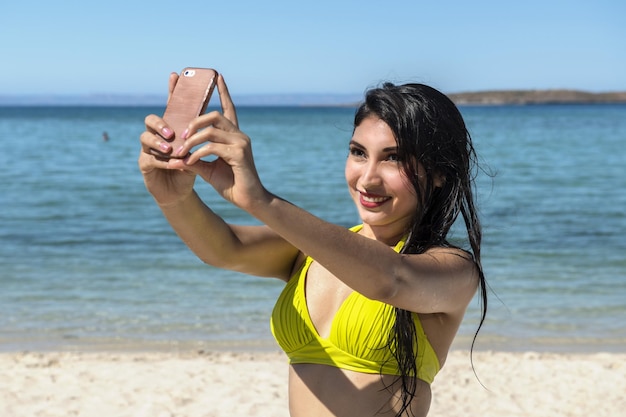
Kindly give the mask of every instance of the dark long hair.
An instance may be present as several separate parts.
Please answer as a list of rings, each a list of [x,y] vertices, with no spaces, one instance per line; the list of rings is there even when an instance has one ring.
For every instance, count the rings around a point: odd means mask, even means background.
[[[479,275],[479,291],[481,299],[481,318],[474,340],[484,321],[487,309],[486,283],[481,262],[481,228],[473,195],[474,181],[478,167],[476,155],[470,135],[460,112],[449,98],[434,88],[421,84],[407,84],[398,86],[386,82],[382,87],[368,90],[364,101],[357,109],[354,122],[355,129],[366,117],[377,117],[386,123],[393,131],[398,147],[398,156],[404,172],[414,188],[419,203],[408,232],[408,237],[402,253],[421,254],[434,247],[455,247],[447,239],[448,233],[460,214],[463,219],[470,248],[466,251],[476,264]],[[401,384],[401,409],[396,416],[401,416],[410,410],[410,404],[416,393],[417,364],[417,337],[413,319],[415,313],[396,308],[396,318],[389,345],[398,364]]]

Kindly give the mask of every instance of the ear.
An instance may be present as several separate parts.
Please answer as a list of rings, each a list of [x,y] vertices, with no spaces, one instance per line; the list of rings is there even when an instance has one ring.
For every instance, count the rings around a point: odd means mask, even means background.
[[[433,184],[435,187],[436,188],[441,188],[445,185],[446,181],[446,177],[442,173],[438,172],[433,176]]]

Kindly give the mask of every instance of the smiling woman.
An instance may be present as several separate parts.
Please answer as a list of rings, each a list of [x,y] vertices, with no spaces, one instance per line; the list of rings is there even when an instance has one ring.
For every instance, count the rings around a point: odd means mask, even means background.
[[[471,140],[459,111],[445,95],[423,84],[386,85],[368,92],[362,105],[357,110],[344,174],[362,223],[349,230],[325,221],[270,193],[263,185],[255,167],[250,138],[239,129],[237,114],[222,75],[217,80],[222,109],[194,119],[185,131],[185,142],[177,152],[183,156],[194,149],[185,159],[154,158],[152,149],[171,152],[172,129],[157,115],[146,116],[146,131],[141,135],[142,151],[138,160],[146,185],[174,230],[199,258],[211,265],[253,275],[278,278],[288,282],[276,303],[271,322],[273,333],[290,360],[289,390],[291,416],[427,416],[431,400],[430,385],[446,360],[448,351],[476,289],[480,288],[483,305],[482,320],[486,311],[486,292],[480,257],[481,233],[472,195],[472,170],[475,157]],[[211,185],[223,198],[263,223],[260,227],[228,224],[204,203],[193,188],[197,175]],[[469,249],[462,249],[449,243],[446,236],[459,214],[466,224]],[[170,79],[170,94],[179,79],[174,73]]]
[[[373,116],[365,119],[356,127],[350,145],[350,152],[345,169],[345,174],[349,189],[358,211],[361,219],[371,226],[383,226],[379,222],[389,223],[394,222],[399,222],[399,235],[394,236],[391,240],[397,242],[404,232],[406,223],[413,217],[417,203],[416,196],[411,184],[407,179],[401,168],[395,137],[387,123]]]

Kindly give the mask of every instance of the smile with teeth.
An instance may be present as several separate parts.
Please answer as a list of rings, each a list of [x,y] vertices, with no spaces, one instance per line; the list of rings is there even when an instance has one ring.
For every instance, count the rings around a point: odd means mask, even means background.
[[[361,204],[367,207],[375,207],[380,205],[388,201],[391,197],[382,196],[370,194],[362,192],[359,192],[360,196]]]

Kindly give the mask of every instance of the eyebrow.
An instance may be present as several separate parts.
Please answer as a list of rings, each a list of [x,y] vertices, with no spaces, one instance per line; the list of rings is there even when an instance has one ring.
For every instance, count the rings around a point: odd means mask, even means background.
[[[387,153],[396,152],[398,151],[398,147],[397,146],[384,148],[383,147],[382,152]],[[360,148],[362,149],[366,149],[365,146],[361,145],[361,144],[354,140],[351,140],[349,144]]]

